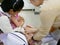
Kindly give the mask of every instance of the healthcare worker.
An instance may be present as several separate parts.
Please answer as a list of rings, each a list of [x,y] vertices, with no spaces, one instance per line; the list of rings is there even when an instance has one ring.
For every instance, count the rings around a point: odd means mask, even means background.
[[[24,1],[22,0],[3,0],[2,4],[1,2],[1,7],[3,11],[0,11],[0,28],[6,35],[7,33],[7,38],[6,36],[7,40],[6,38],[7,42],[6,40],[6,45],[28,45],[28,43],[25,35],[21,33],[16,32],[14,31],[18,31],[22,32],[20,28],[21,27],[18,27],[14,30],[11,25],[10,20],[11,15],[15,15],[20,12],[24,5]],[[20,38],[20,36],[21,36],[21,37]]]
[[[51,39],[58,41],[60,38],[60,0],[30,0],[32,4],[36,6],[40,6],[41,7],[40,10],[41,10],[40,13],[40,17],[41,23],[40,27],[38,31],[34,36],[33,39],[38,40],[40,40],[50,34],[50,36],[48,36],[53,38]],[[49,44],[52,45],[57,45],[55,44],[56,43],[52,44],[51,43],[54,43],[51,41],[52,42]],[[52,29],[54,30],[51,30]],[[49,37],[49,39],[50,39],[50,38]],[[43,41],[44,41],[44,40],[43,39]],[[48,42],[48,41],[47,40],[47,42]]]

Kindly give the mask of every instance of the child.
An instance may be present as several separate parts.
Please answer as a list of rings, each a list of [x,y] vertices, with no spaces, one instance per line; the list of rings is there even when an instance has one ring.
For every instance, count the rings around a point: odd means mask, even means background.
[[[0,25],[2,31],[3,30],[4,33],[12,32],[14,29],[13,29],[14,27],[11,27],[12,24],[9,24],[11,19],[10,19],[12,17],[12,15],[14,16],[19,13],[21,10],[23,8],[24,4],[23,0],[22,1],[21,0],[14,0],[13,2],[12,0],[5,0],[1,3],[1,8],[2,8],[3,12],[2,11],[0,11],[0,17],[4,17],[5,19],[3,20],[3,19],[1,19],[1,22],[4,21],[4,24]],[[8,22],[7,20],[9,20]],[[3,25],[5,25],[3,26]],[[6,22],[7,22],[7,23]],[[8,23],[9,22],[9,23]],[[6,23],[6,24],[5,23]],[[8,24],[9,24],[9,25]],[[8,25],[8,26],[7,26]]]
[[[13,29],[17,27],[22,27],[24,23],[24,18],[20,16],[19,17],[17,13],[14,17],[13,14],[10,18],[10,21],[12,22],[10,22],[13,28]]]
[[[32,38],[35,32],[38,30],[28,25],[26,25],[26,27],[22,27],[24,23],[24,19],[22,17],[19,17],[18,15],[16,15],[17,17],[12,16],[12,18],[10,18],[12,21],[13,24],[15,24],[17,27],[21,27],[25,32],[23,32],[27,38],[27,39],[30,45],[33,45],[31,44]],[[19,19],[19,18],[21,18]],[[18,21],[18,20],[20,20]],[[16,23],[16,22],[18,22]],[[18,17],[19,17],[19,18]],[[16,27],[15,27],[16,28]]]
[[[13,31],[14,29],[11,27],[11,24],[10,24],[10,18],[12,15],[15,15],[20,12],[24,5],[24,1],[23,0],[3,0],[3,2],[1,3],[1,8],[2,8],[3,12],[0,12],[0,28],[5,33],[9,34],[7,35],[7,38],[9,37],[10,39],[7,39],[7,40],[10,40],[7,42],[8,43],[8,45],[10,45],[10,44],[12,45],[15,44],[16,45],[17,44],[17,45],[22,45],[25,44],[25,45],[28,45],[28,43],[25,43],[21,39],[20,40],[18,40],[19,38],[12,34],[12,37],[14,37],[14,39],[13,38],[11,38],[11,36],[9,35],[10,33],[15,32],[17,30]],[[23,37],[20,37],[27,41],[27,40],[25,36],[20,33],[19,32],[20,36],[23,36]],[[20,42],[18,43],[18,41]],[[11,43],[11,42],[13,42]],[[16,37],[16,38],[15,37]],[[18,38],[18,39],[17,39]],[[12,39],[13,39],[13,40]],[[15,40],[16,39],[16,40]],[[9,42],[9,43],[8,42]],[[13,43],[14,42],[14,43]]]
[[[25,45],[29,45],[32,39],[32,37],[35,32],[29,32],[25,31],[25,33],[19,32],[13,32],[9,33],[7,38],[8,38],[7,42],[8,40],[8,45]],[[26,41],[26,39],[27,39],[27,40]],[[20,44],[20,43],[21,43],[22,44]],[[28,43],[29,44],[27,44],[27,43]]]
[[[13,31],[14,33],[20,32],[18,30],[14,30],[16,28],[23,25],[23,24],[21,25],[21,22],[23,22],[24,23],[24,21],[20,20],[21,18],[19,19],[17,18],[16,20],[15,16],[21,11],[22,8],[23,8],[24,4],[23,0],[15,0],[13,1],[13,0],[5,0],[2,2],[1,7],[2,8],[3,12],[1,12],[1,17],[0,18],[1,20],[0,20],[0,23],[1,24],[0,27],[2,31],[5,33],[8,33],[9,41],[11,41],[12,42],[13,41],[13,42],[17,40],[17,37],[15,38],[16,40],[14,40],[14,41],[12,40],[12,38],[10,38],[11,36],[10,35],[11,33],[9,33]],[[28,37],[32,35],[28,35],[28,36],[26,36],[27,37],[27,40],[26,40],[26,38],[25,39],[26,41],[31,39],[31,37]],[[11,24],[11,20],[13,23],[15,27],[11,27],[13,25]],[[32,29],[32,28],[28,27],[28,29]],[[23,37],[20,38],[24,38],[25,36],[23,35]],[[33,29],[33,32],[35,31],[35,29]],[[30,31],[29,32],[31,33],[32,32],[32,30]],[[12,37],[14,37],[14,35],[12,34]],[[18,45],[22,43],[18,43]],[[20,31],[21,29],[18,28]],[[12,43],[9,42],[11,45]],[[14,31],[17,31],[17,32],[14,32]],[[20,35],[21,33],[19,33]],[[30,38],[28,39],[28,38]],[[26,28],[25,28],[26,29]],[[14,30],[14,31],[13,30]],[[27,43],[26,43],[27,44]],[[16,44],[15,44],[16,45]]]

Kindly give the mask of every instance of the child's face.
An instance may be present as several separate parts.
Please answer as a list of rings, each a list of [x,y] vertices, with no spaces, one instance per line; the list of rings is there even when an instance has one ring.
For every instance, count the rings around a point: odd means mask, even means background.
[[[9,9],[11,10],[8,12],[10,15],[15,15],[19,13],[21,11],[13,11],[13,9]]]

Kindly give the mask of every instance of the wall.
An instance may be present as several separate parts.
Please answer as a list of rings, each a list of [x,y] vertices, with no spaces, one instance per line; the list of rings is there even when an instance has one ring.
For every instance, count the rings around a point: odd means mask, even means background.
[[[25,25],[23,26],[27,25],[30,25],[34,27],[39,28],[41,23],[40,20],[40,15],[35,15],[33,11],[23,11],[18,14],[21,15],[23,18],[24,16],[25,21]]]
[[[29,0],[24,0],[24,8],[22,9],[34,9],[34,7],[30,2]]]

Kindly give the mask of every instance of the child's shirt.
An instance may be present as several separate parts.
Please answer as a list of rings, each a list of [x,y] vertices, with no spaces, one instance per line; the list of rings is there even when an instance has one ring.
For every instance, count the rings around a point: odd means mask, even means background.
[[[14,30],[17,26],[10,20],[11,25]],[[18,14],[15,16],[17,20],[18,17]]]

